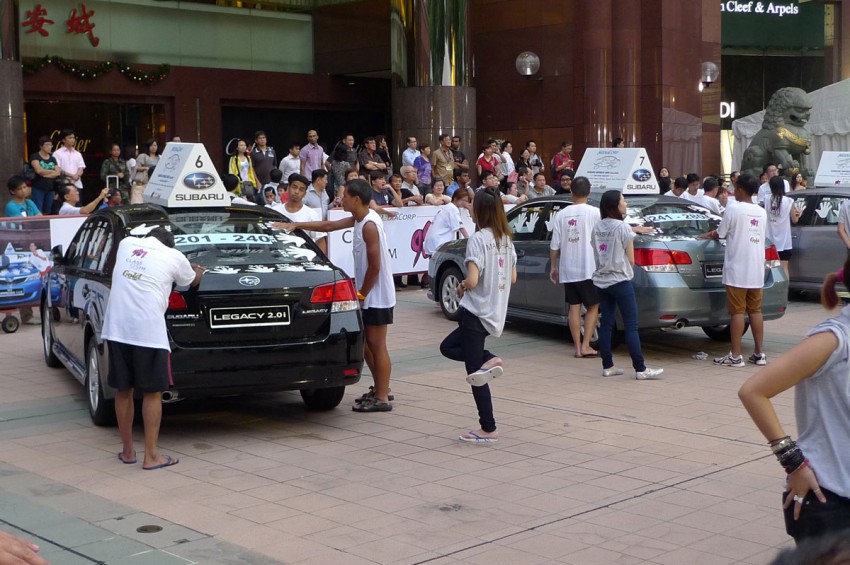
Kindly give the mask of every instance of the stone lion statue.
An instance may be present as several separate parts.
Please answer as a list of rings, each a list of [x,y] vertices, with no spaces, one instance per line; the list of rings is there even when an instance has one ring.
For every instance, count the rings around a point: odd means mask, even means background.
[[[802,168],[802,155],[810,155],[812,145],[812,135],[804,128],[811,115],[812,103],[807,93],[802,88],[786,87],[778,90],[772,95],[765,111],[762,128],[755,136],[743,155],[741,170],[759,177],[767,163],[773,163],[780,167],[785,175],[792,175],[801,172],[807,177],[811,176],[810,171]]]

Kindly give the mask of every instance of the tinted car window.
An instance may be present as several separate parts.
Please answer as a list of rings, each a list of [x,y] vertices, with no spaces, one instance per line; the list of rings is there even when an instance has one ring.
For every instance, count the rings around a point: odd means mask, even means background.
[[[556,213],[570,205],[569,203],[563,202],[554,202],[551,207],[546,211],[547,217],[543,220],[547,222],[546,229],[543,234],[543,241],[551,241],[552,235],[551,226],[548,222]]]
[[[840,207],[847,199],[841,196],[825,196],[820,198],[812,212],[810,225],[819,226],[832,226],[837,225]]]
[[[512,209],[508,215],[508,221],[512,231],[514,241],[529,241],[534,239],[534,234],[535,230],[543,216],[546,207],[546,203],[539,203]]]
[[[169,227],[175,239],[175,247],[187,256],[189,260],[210,268],[226,269],[230,266],[256,266],[260,273],[264,267],[271,270],[286,270],[287,266],[310,264],[320,256],[304,238],[296,233],[289,234],[271,227],[263,218],[233,216],[227,213],[206,214],[195,214],[189,219],[172,216]],[[142,236],[155,226],[147,224],[132,228],[129,234]],[[322,258],[316,268],[331,269]],[[275,264],[274,268],[261,266]]]

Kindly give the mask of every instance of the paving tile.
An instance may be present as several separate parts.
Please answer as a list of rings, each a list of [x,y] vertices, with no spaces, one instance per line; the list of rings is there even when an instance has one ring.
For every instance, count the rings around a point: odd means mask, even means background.
[[[177,404],[166,407],[160,439],[162,450],[181,456],[181,465],[154,475],[114,461],[120,446],[115,430],[91,426],[79,384],[67,372],[44,369],[37,328],[25,327],[0,341],[5,370],[0,373],[0,505],[26,532],[72,539],[92,555],[112,555],[119,563],[294,564],[314,565],[505,563],[765,563],[793,542],[785,535],[778,504],[782,475],[735,394],[755,366],[731,373],[691,359],[683,353],[700,350],[722,355],[726,346],[708,341],[698,328],[672,332],[641,332],[647,362],[666,367],[665,380],[652,383],[600,378],[598,360],[574,360],[563,329],[511,321],[500,339],[488,343],[506,359],[507,377],[491,386],[502,440],[493,446],[471,446],[457,442],[456,435],[476,426],[474,407],[460,364],[442,358],[437,346],[452,327],[420,290],[398,292],[397,319],[389,334],[397,409],[388,414],[355,414],[347,407],[371,379],[351,388],[339,409],[320,413],[305,410],[297,392]],[[824,317],[817,303],[793,302],[783,322],[766,324],[765,349],[773,359]],[[781,422],[793,434],[793,394],[774,398]],[[49,541],[38,540],[55,563],[79,563],[79,558]],[[150,522],[164,527],[158,534],[139,534],[135,528]]]

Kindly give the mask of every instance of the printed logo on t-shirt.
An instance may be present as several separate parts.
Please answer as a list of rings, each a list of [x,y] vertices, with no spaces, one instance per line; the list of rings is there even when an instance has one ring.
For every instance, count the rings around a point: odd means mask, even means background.
[[[761,244],[761,233],[759,227],[760,221],[756,218],[752,218],[750,221],[750,231],[751,235],[750,238],[750,242],[754,244]]]

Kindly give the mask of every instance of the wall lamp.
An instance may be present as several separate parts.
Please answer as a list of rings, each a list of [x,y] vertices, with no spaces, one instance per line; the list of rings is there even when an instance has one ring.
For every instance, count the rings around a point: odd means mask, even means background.
[[[716,81],[719,76],[719,67],[715,63],[708,61],[702,63],[700,83],[698,88],[701,93],[705,89],[709,88],[712,83]]]
[[[540,59],[534,52],[526,51],[519,54],[516,59],[515,66],[518,73],[530,80],[543,80],[543,77],[538,74],[540,67]]]

